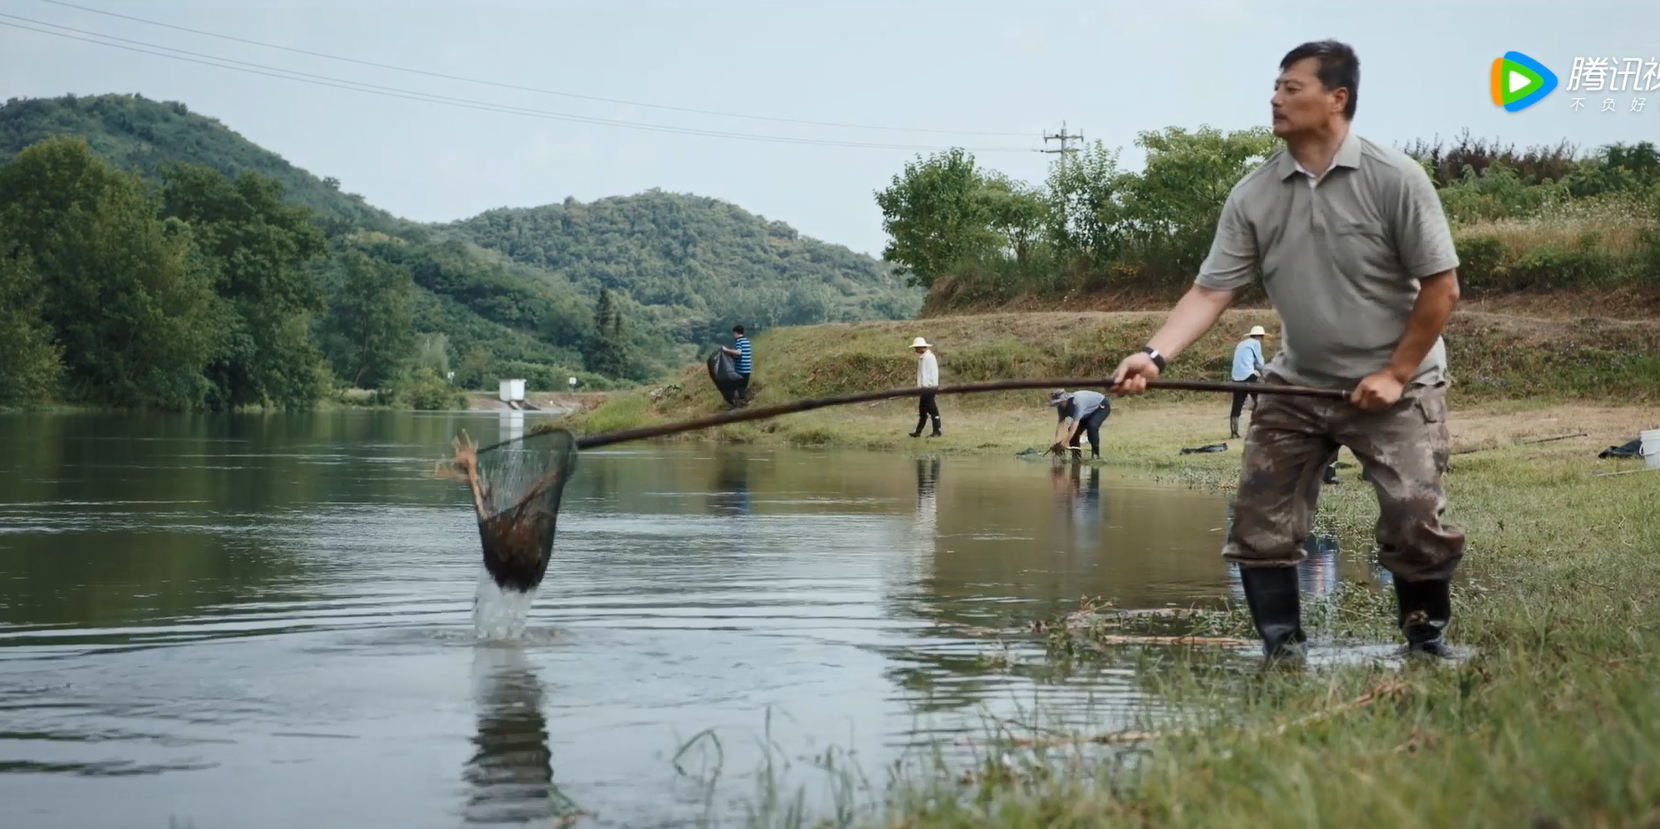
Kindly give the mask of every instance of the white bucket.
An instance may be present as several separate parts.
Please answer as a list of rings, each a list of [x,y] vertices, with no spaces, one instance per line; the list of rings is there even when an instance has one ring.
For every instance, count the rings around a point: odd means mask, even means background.
[[[1640,431],[1641,446],[1639,451],[1644,457],[1647,469],[1660,469],[1660,429]]]

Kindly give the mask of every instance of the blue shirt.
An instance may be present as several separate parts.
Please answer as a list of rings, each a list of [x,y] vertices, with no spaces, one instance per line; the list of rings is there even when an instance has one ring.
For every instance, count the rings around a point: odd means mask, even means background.
[[[1255,337],[1248,337],[1235,347],[1231,378],[1235,381],[1244,381],[1253,374],[1263,370],[1264,364],[1260,342]]]
[[[736,339],[735,347],[739,354],[736,369],[740,374],[748,375],[752,373],[752,354],[750,341],[745,336],[741,336]]]
[[[1059,420],[1064,420],[1069,417],[1080,422],[1098,410],[1106,406],[1106,398],[1098,392],[1084,390],[1075,392],[1071,400],[1065,405],[1058,407]]]

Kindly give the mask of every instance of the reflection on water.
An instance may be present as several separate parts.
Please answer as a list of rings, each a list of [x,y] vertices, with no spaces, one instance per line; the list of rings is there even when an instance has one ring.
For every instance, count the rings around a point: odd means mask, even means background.
[[[792,758],[845,747],[873,777],[908,748],[980,734],[984,716],[1018,717],[1039,703],[1051,724],[1107,732],[1157,703],[1131,681],[1132,652],[1120,662],[1059,677],[1039,676],[1018,664],[1041,655],[1041,643],[1008,636],[1009,660],[989,659],[986,629],[1014,630],[1098,596],[1126,609],[1216,603],[1238,587],[1219,555],[1229,508],[1219,495],[1150,484],[1105,466],[1044,465],[1018,459],[665,444],[585,451],[565,492],[549,575],[527,608],[473,601],[482,579],[476,523],[464,489],[430,474],[459,428],[484,445],[530,429],[539,413],[330,413],[214,417],[0,416],[0,798],[8,827],[163,826],[174,815],[202,826],[325,827],[555,821],[580,803],[586,826],[674,825],[753,796],[765,715],[794,724],[774,748]],[[685,794],[669,758],[684,739],[710,729],[726,766],[715,791]],[[1317,539],[1305,575],[1311,593],[1367,571]],[[498,625],[520,637],[512,646],[478,642],[473,612],[504,611]],[[824,782],[811,768],[797,768],[783,787]]]
[[[916,479],[917,485],[916,518],[913,524],[913,532],[916,538],[927,543],[931,553],[931,545],[938,528],[938,499],[937,490],[942,460],[937,455],[921,457],[916,458]]]
[[[1340,543],[1335,535],[1315,533],[1310,535],[1301,546],[1307,557],[1298,565],[1299,585],[1305,601],[1325,598],[1334,592],[1341,583],[1340,568]],[[1230,583],[1230,593],[1237,602],[1244,602],[1245,596],[1237,567],[1229,566],[1228,570]]]
[[[715,512],[725,514],[739,516],[747,515],[751,513],[750,494],[748,481],[749,457],[742,450],[728,450],[719,452],[715,466],[715,476],[709,502]]]
[[[462,774],[468,788],[463,816],[468,824],[490,825],[542,821],[571,814],[574,807],[555,786],[548,723],[543,711],[543,685],[517,646],[477,646],[473,666],[477,711],[477,731],[472,740],[473,750]]]
[[[1331,533],[1312,532],[1300,546],[1306,556],[1298,566],[1300,589],[1306,601],[1326,598],[1336,591],[1343,579],[1343,569],[1355,568],[1349,578],[1386,586],[1390,583],[1388,571],[1374,563],[1368,567],[1343,561],[1340,539]],[[1236,602],[1243,602],[1245,598],[1242,581],[1236,567],[1230,565],[1227,569],[1229,581],[1229,593]],[[1227,530],[1232,528],[1233,508],[1229,505]]]
[[[502,411],[498,414],[500,433],[498,439],[503,441],[519,439],[523,437],[525,425],[525,411],[515,409]]]

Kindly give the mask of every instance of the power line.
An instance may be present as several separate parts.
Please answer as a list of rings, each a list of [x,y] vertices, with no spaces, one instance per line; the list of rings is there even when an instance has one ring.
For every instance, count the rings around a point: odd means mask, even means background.
[[[753,120],[855,129],[945,134],[992,136],[1020,136],[1028,133],[915,128],[869,125],[764,116],[640,102],[530,87],[429,71],[334,55],[259,41],[131,16],[56,0],[40,0],[46,3],[194,34],[332,60],[462,82],[555,96],[640,107]]]
[[[0,13],[3,17],[105,39],[99,40],[0,21],[0,25],[154,56],[281,79],[384,96],[504,114],[513,114],[546,119],[669,133],[769,142],[838,147],[922,151],[938,150],[937,146],[890,144],[729,132],[600,118],[463,99],[318,75],[193,52],[155,44],[121,38],[8,14]],[[1001,147],[965,148],[979,152],[1026,152],[1023,148]],[[128,43],[179,53],[169,54],[119,44]]]

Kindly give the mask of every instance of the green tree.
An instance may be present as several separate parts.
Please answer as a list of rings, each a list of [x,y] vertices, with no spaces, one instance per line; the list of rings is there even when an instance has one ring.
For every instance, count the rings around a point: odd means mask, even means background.
[[[876,192],[876,201],[883,214],[883,229],[891,237],[881,256],[903,268],[912,284],[928,287],[964,263],[978,261],[1000,246],[998,235],[992,228],[987,177],[978,170],[973,156],[958,147],[917,162],[907,162],[902,173],[893,177],[890,188]]]
[[[623,316],[608,290],[602,290],[594,308],[593,334],[585,344],[583,352],[584,366],[590,372],[614,378],[623,378],[631,375],[631,347],[626,338]]]
[[[450,368],[448,336],[444,333],[425,332],[417,335],[418,344],[412,365],[417,368],[424,367],[432,369],[436,376],[447,378]]]
[[[200,408],[211,385],[202,372],[208,361],[224,348],[223,308],[212,288],[212,271],[196,256],[187,224],[159,219],[158,205],[137,175],[118,172],[92,153],[84,139],[53,138],[29,147],[0,170],[0,239],[6,239],[7,258],[26,256],[45,289],[40,315],[62,349],[63,386],[70,400],[119,406],[179,410]]]
[[[494,370],[495,362],[487,348],[480,344],[475,344],[462,353],[457,367],[456,383],[459,387],[467,389],[477,389],[486,388]]]
[[[1236,182],[1274,153],[1282,145],[1267,127],[1225,132],[1207,126],[1192,133],[1173,126],[1164,130],[1141,132],[1136,143],[1147,152],[1145,170],[1127,181],[1122,193],[1121,226],[1128,244],[1134,248],[1125,259],[1145,278],[1167,284],[1189,281],[1207,254],[1223,204]]]
[[[1578,198],[1618,193],[1644,193],[1660,181],[1660,151],[1653,142],[1643,141],[1629,145],[1618,142],[1603,147],[1590,157],[1583,160],[1563,178],[1570,193]]]
[[[281,182],[247,171],[232,180],[210,168],[182,162],[162,169],[164,214],[189,222],[198,251],[215,271],[215,290],[228,304],[229,347],[210,364],[206,373],[215,386],[207,401],[212,409],[225,410],[250,405],[302,408],[312,405],[323,391],[319,382],[322,355],[311,337],[312,316],[324,310],[323,294],[314,273],[306,265],[326,252],[326,241],[309,208],[284,203]]]
[[[1124,247],[1124,214],[1120,196],[1133,177],[1118,168],[1119,151],[1107,149],[1099,140],[1070,156],[1064,153],[1051,167],[1046,183],[1051,212],[1050,237],[1062,258],[1082,258],[1095,267],[1104,267],[1117,261]]]
[[[324,337],[325,347],[337,374],[359,388],[382,388],[397,379],[415,344],[411,299],[413,281],[407,269],[373,258],[359,250],[348,250],[340,257],[342,266],[332,293]]]
[[[8,366],[0,375],[0,406],[28,405],[45,401],[53,392],[62,373],[61,350],[52,340],[52,331],[40,317],[42,286],[25,254],[7,251],[7,240],[0,238],[0,354],[4,354]]]
[[[1044,241],[1052,219],[1050,205],[1041,189],[1011,179],[1000,173],[986,174],[979,198],[988,227],[998,240],[994,252],[1018,265],[1027,265],[1034,255],[1034,249]]]

